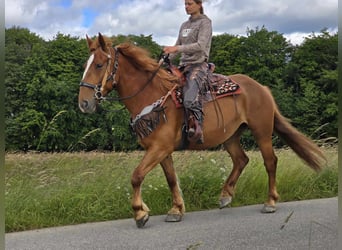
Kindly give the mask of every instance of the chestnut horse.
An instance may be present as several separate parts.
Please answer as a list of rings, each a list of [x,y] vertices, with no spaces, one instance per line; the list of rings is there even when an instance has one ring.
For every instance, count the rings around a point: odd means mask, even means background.
[[[99,33],[97,39],[91,40],[87,35],[87,41],[90,53],[80,86],[79,95],[79,107],[82,112],[89,113],[95,112],[100,101],[105,98],[107,94],[113,90],[117,91],[119,98],[130,113],[132,121],[138,121],[143,114],[148,114],[156,106],[163,107],[150,120],[151,127],[147,128],[148,133],[138,135],[139,143],[146,151],[144,157],[134,171],[131,177],[131,183],[133,188],[132,205],[134,212],[134,218],[138,227],[143,227],[149,218],[149,209],[143,201],[141,193],[141,186],[145,176],[160,163],[165,174],[172,196],[172,206],[165,219],[169,222],[181,221],[185,211],[184,203],[173,164],[172,153],[182,145],[182,129],[184,121],[184,109],[176,107],[170,95],[170,90],[177,84],[178,78],[161,67],[157,61],[149,57],[147,51],[129,43],[123,43],[113,48],[110,40]],[[244,129],[248,127],[251,131],[260,149],[268,176],[268,198],[261,212],[270,213],[276,210],[275,205],[279,197],[276,187],[276,177],[277,159],[272,144],[272,136],[273,132],[280,136],[305,163],[316,171],[320,171],[325,158],[319,147],[292,126],[280,113],[269,89],[246,75],[238,74],[228,76],[239,84],[242,93],[233,97],[229,96],[205,103],[203,108],[204,114],[204,144],[189,143],[186,149],[195,150],[204,150],[222,144],[231,157],[233,164],[232,171],[223,186],[219,200],[220,208],[226,207],[231,203],[238,178],[249,160],[240,144],[240,138]]]

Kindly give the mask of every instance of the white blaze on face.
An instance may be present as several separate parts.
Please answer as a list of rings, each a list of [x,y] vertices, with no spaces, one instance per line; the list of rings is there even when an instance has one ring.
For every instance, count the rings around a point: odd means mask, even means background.
[[[87,72],[89,69],[94,59],[94,54],[91,54],[87,62],[86,68],[84,72],[82,80],[84,79],[87,73]]]

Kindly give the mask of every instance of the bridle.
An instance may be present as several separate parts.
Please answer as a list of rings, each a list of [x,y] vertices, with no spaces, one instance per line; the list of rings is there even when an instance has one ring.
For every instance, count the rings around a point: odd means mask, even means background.
[[[114,48],[115,53],[114,58],[114,62],[113,69],[109,75],[108,74],[111,63],[112,56],[111,54],[111,50],[109,50],[110,52],[107,56],[108,59],[107,64],[107,68],[104,76],[102,80],[97,85],[81,81],[79,85],[81,87],[86,87],[94,90],[94,98],[99,101],[106,100],[107,98],[102,95],[101,89],[104,84],[110,80],[113,80],[112,85],[113,89],[117,83],[115,78],[118,67],[118,63],[119,51],[115,46]]]
[[[159,62],[159,67],[154,71],[150,77],[142,87],[138,91],[131,95],[123,97],[115,98],[114,97],[110,98],[106,97],[102,95],[101,89],[107,81],[112,80],[113,80],[112,85],[113,89],[115,88],[118,83],[117,82],[115,78],[116,77],[116,73],[118,69],[119,63],[118,59],[120,50],[116,47],[113,47],[115,52],[113,69],[109,75],[108,77],[108,74],[110,65],[111,57],[112,59],[111,50],[109,50],[111,54],[107,54],[108,59],[106,72],[101,82],[96,85],[81,81],[79,86],[82,87],[86,87],[94,90],[94,98],[100,102],[103,100],[120,101],[126,100],[132,98],[136,96],[144,90],[152,81],[161,67],[164,61],[168,60],[168,55],[166,56],[161,56],[161,58]]]

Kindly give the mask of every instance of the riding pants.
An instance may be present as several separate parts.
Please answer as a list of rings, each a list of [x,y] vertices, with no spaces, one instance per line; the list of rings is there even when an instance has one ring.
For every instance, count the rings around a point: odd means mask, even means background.
[[[184,73],[186,77],[186,83],[183,89],[183,104],[187,113],[192,112],[198,122],[202,125],[203,121],[202,100],[201,96],[208,88],[208,66],[206,62],[202,63],[193,65],[189,65],[184,68]]]

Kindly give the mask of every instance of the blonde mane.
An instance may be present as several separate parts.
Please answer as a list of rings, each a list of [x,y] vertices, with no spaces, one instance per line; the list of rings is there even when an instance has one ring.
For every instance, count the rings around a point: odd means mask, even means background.
[[[127,42],[125,43],[119,44],[117,47],[122,54],[132,62],[135,66],[143,71],[152,72],[158,71],[156,76],[162,79],[162,85],[169,90],[173,87],[176,82],[178,82],[178,78],[172,74],[161,68],[158,70],[159,66],[158,62],[154,59],[150,57],[150,53],[145,49],[139,47],[131,43]]]

